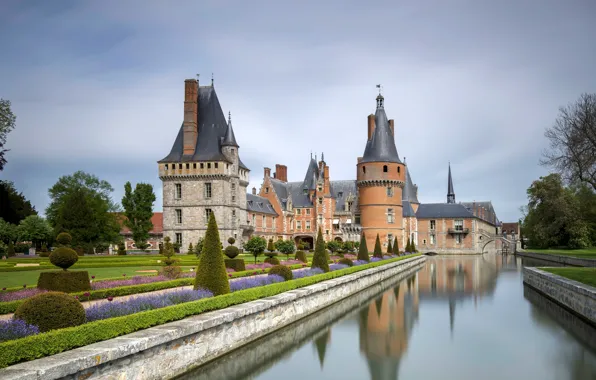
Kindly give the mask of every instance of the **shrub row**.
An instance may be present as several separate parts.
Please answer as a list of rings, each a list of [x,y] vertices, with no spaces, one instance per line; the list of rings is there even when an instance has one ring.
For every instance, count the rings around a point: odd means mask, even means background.
[[[120,336],[151,327],[182,319],[191,316],[267,297],[327,280],[408,258],[417,256],[417,254],[353,267],[304,278],[239,291],[219,296],[148,311],[130,315],[91,322],[75,327],[67,328],[0,343],[0,369],[24,361],[33,360]]]

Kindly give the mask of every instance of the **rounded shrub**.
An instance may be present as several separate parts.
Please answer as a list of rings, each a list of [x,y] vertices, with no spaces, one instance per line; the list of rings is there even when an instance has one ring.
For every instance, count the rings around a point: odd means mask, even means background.
[[[237,259],[226,259],[224,260],[225,264],[225,267],[228,268],[232,269],[236,272],[245,271],[246,269],[244,259],[240,258],[235,258]]]
[[[298,250],[295,255],[295,259],[304,262],[302,263],[307,263],[307,258],[306,253],[302,250]]]
[[[293,274],[291,270],[287,266],[281,265],[276,265],[270,269],[268,273],[268,275],[278,275],[284,278],[285,281],[292,280],[293,276]]]
[[[31,297],[18,307],[14,314],[14,319],[20,319],[30,324],[38,327],[41,332],[57,329],[76,326],[83,324],[86,320],[85,310],[81,303],[72,296],[59,292],[47,292]]]
[[[266,263],[273,265],[278,265],[280,264],[280,260],[278,258],[270,256],[269,256],[263,261]]]
[[[66,247],[59,247],[52,252],[49,257],[52,264],[65,270],[73,265],[78,261],[78,257],[77,252],[70,248]]]
[[[276,257],[278,254],[277,252],[269,251],[270,252],[265,252],[265,256],[269,257],[270,258]]]
[[[236,239],[233,237],[229,237],[231,238],[227,238],[229,239],[227,240],[230,245],[233,245],[235,243]]]
[[[226,247],[224,251],[225,254],[228,258],[233,259],[239,255],[239,248],[231,245],[227,247]]]
[[[66,246],[70,245],[72,241],[72,237],[69,233],[65,232],[61,232],[63,233],[59,233],[56,238],[57,243],[61,245]]]
[[[341,258],[338,262],[338,264],[341,264],[351,266],[349,267],[353,266],[353,261],[347,258]]]

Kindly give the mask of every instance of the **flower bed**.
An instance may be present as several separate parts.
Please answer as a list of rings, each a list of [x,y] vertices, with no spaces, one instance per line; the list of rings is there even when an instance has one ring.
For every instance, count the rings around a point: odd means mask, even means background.
[[[9,319],[11,320],[0,321],[0,342],[12,340],[32,335],[38,334],[40,331],[36,326],[30,325],[22,320]]]
[[[13,364],[59,353],[64,351],[127,334],[150,327],[182,319],[194,315],[274,295],[320,282],[404,259],[408,257],[400,257],[380,262],[375,262],[311,276],[238,291],[215,297],[211,297],[161,308],[157,310],[149,310],[129,315],[93,321],[76,327],[56,330],[0,343],[0,369]],[[314,271],[317,269],[308,269],[304,271]]]

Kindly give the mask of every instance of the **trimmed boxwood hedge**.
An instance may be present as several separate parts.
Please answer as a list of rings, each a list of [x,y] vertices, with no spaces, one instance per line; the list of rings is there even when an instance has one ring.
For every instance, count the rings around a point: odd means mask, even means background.
[[[234,269],[234,271],[239,272],[245,271],[246,270],[245,265],[245,263],[243,259],[239,259],[233,258],[235,259],[224,259],[226,269],[227,268]]]
[[[79,326],[57,330],[0,343],[0,369],[20,362],[32,360],[124,335],[140,330],[178,320],[191,316],[271,296],[331,279],[420,255],[419,254],[400,257],[343,269],[309,277],[238,291],[218,296],[124,316],[91,322]]]
[[[91,290],[89,273],[86,271],[53,271],[49,272],[44,272],[40,273],[37,284],[37,288],[46,290],[70,293]]]

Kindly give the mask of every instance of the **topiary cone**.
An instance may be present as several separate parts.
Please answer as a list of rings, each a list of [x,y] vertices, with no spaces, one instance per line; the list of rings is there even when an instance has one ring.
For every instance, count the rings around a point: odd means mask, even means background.
[[[393,248],[393,252],[395,255],[399,255],[399,247],[397,238],[396,236],[394,241]]]
[[[194,288],[197,289],[201,288],[211,291],[215,296],[230,293],[230,288],[221,247],[219,233],[214,214],[211,212],[201,254],[201,258],[198,265],[197,270]]]
[[[325,272],[329,272],[330,270],[327,255],[325,249],[325,243],[323,239],[322,231],[319,227],[319,229],[315,245],[315,251],[313,256],[313,260],[310,268],[320,268]]]
[[[387,250],[387,254],[390,255],[393,253],[392,247],[392,243],[390,240],[388,243]]]
[[[382,258],[382,252],[379,234],[377,234],[373,255],[373,256],[378,258]]]
[[[411,242],[409,236],[407,242],[405,249],[406,252],[411,252]]]
[[[362,232],[357,259],[357,260],[361,260],[368,261],[370,260],[369,255],[369,254],[366,242],[365,234],[363,233]]]

